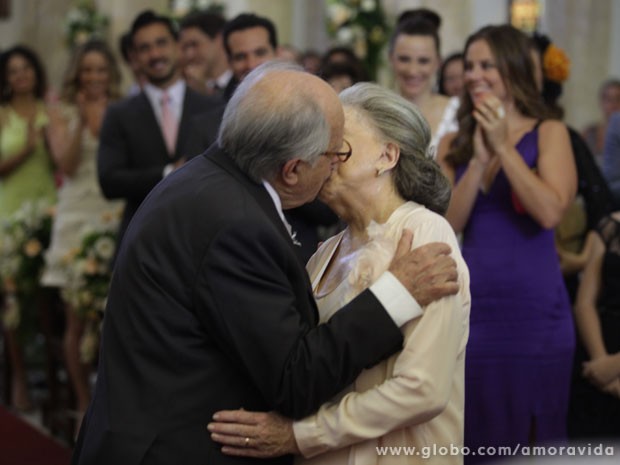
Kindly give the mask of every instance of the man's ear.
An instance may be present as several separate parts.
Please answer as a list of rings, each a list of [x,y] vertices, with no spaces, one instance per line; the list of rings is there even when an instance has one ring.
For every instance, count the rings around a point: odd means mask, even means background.
[[[280,177],[283,183],[288,186],[293,186],[297,184],[299,179],[298,174],[302,164],[300,159],[293,158],[287,161],[282,167],[280,171]]]

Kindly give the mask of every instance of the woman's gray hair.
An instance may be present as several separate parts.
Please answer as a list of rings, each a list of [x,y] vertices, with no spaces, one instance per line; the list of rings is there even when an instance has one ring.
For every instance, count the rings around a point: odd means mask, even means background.
[[[304,72],[302,68],[294,64],[280,61],[271,61],[260,66],[248,74],[236,90],[226,107],[218,135],[218,143],[245,173],[258,182],[264,179],[268,180],[275,176],[284,163],[293,158],[299,158],[313,165],[328,148],[331,130],[323,109],[316,101],[316,95],[285,82],[274,93],[261,85],[262,81],[270,79],[270,74],[286,71]]]
[[[442,215],[448,208],[451,192],[450,182],[442,173],[439,166],[428,152],[431,135],[428,124],[416,106],[394,92],[372,83],[359,83],[340,92],[340,101],[347,107],[351,108],[365,116],[377,130],[379,135],[389,142],[396,144],[400,150],[400,158],[393,171],[393,179],[398,192],[404,199],[414,201]]]

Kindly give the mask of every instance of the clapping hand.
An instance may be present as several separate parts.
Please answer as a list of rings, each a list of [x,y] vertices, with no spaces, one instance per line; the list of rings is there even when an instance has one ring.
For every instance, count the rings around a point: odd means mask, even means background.
[[[508,130],[506,122],[506,112],[504,107],[499,99],[492,95],[488,95],[480,102],[476,104],[473,115],[478,124],[476,129],[480,128],[480,135],[476,144],[476,134],[474,134],[474,142],[476,149],[482,149],[481,142],[483,142],[484,148],[493,154],[499,154],[508,142]]]

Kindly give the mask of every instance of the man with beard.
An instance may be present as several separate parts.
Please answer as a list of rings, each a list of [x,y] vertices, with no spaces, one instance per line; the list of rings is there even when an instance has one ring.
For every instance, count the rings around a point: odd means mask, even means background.
[[[144,11],[133,21],[131,35],[136,60],[147,81],[142,91],[137,95],[109,106],[102,125],[98,155],[98,173],[102,191],[107,198],[121,198],[127,201],[119,233],[119,242],[122,237],[130,220],[144,198],[157,183],[185,162],[188,156],[195,155],[187,150],[186,143],[190,120],[192,116],[206,111],[217,104],[218,100],[199,94],[187,87],[181,76],[178,58],[177,33],[170,19],[157,15],[151,11]]]

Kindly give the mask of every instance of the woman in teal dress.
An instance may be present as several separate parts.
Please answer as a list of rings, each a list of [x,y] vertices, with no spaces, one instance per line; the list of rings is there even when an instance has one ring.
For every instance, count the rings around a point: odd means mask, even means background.
[[[24,46],[16,46],[3,53],[0,57],[0,218],[5,219],[19,209],[24,202],[32,200],[45,199],[52,205],[55,200],[55,187],[51,159],[48,152],[44,132],[48,119],[43,99],[46,89],[46,79],[42,65],[34,52]],[[12,403],[16,408],[27,409],[31,406],[28,394],[22,357],[15,330],[4,329],[12,373]]]

